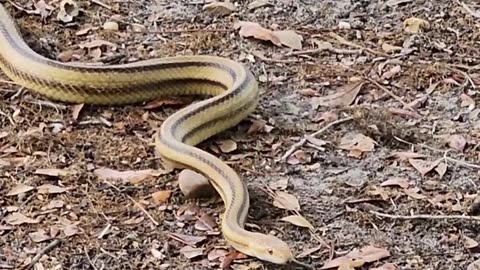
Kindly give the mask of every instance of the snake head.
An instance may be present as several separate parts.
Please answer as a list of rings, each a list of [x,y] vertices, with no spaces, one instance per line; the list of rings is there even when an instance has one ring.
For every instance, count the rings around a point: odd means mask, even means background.
[[[252,237],[253,241],[249,245],[249,249],[251,254],[248,255],[256,257],[262,260],[268,261],[277,264],[285,264],[293,260],[293,255],[288,245],[283,241],[276,237],[271,235],[259,234],[255,233],[254,237]]]

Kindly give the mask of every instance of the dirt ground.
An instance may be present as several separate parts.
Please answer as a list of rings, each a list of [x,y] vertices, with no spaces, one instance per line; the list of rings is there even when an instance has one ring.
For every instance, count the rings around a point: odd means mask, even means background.
[[[81,11],[70,23],[56,20],[61,1],[38,2],[36,8],[31,1],[14,0],[3,3],[16,20],[28,44],[43,56],[69,61],[123,63],[156,57],[190,54],[218,55],[237,60],[250,68],[260,82],[261,103],[253,116],[236,127],[199,145],[229,162],[248,184],[250,193],[249,230],[275,234],[287,242],[302,261],[319,269],[330,260],[356,250],[359,269],[479,269],[477,199],[480,163],[480,110],[475,107],[479,100],[480,70],[480,6],[473,1],[317,1],[269,0],[271,4],[250,9],[249,4],[260,1],[235,1],[236,11],[226,16],[204,9],[204,1],[121,1],[113,0],[77,1]],[[138,173],[150,169],[161,172],[161,164],[152,144],[155,132],[166,117],[183,105],[167,105],[148,110],[142,105],[115,107],[84,106],[77,117],[78,106],[53,102],[15,86],[2,74],[0,110],[0,269],[19,269],[27,265],[37,269],[218,269],[229,249],[216,226],[224,207],[220,200],[186,200],[178,186],[177,171],[150,176],[138,182],[100,179],[95,170],[101,168]],[[301,49],[275,45],[271,42],[241,36],[233,24],[238,20],[258,23],[269,30],[294,30],[303,37]],[[301,215],[313,225],[312,230],[279,220],[292,213],[275,205],[266,191],[267,187],[281,190],[298,198]],[[239,257],[229,266],[233,269],[294,269],[290,266],[281,267],[230,253],[225,258]],[[290,156],[282,160],[282,156],[306,135],[314,133],[334,121],[349,117],[353,120],[334,124],[295,149]],[[224,154],[219,149],[219,141],[234,140],[238,147]],[[165,203],[157,203],[151,196],[159,191],[172,191]],[[199,225],[200,215],[214,220],[211,230]],[[119,30],[106,30],[101,27],[107,21],[117,22]],[[350,87],[355,80],[363,82],[345,95],[334,95]],[[416,34],[406,30],[412,22],[421,28]],[[370,259],[361,250],[376,247]],[[341,269],[354,269],[354,263],[349,262]],[[260,123],[260,132],[247,132]],[[193,218],[186,218],[188,210]]]

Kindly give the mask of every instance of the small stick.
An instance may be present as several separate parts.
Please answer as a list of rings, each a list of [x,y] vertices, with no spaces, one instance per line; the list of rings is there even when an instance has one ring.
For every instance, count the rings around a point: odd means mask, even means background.
[[[447,219],[454,219],[480,221],[480,216],[474,216],[452,215],[431,215],[427,214],[409,215],[410,216],[402,215],[394,215],[382,213],[375,211],[371,210],[368,212],[377,216],[389,218],[394,219],[406,220],[421,219],[430,219],[434,220]]]
[[[330,128],[336,125],[349,121],[353,119],[353,117],[348,117],[346,118],[337,120],[330,123],[321,129],[309,135],[305,135],[300,141],[293,145],[292,146],[280,159],[280,161],[286,161],[289,156],[295,151],[306,143],[308,139],[308,137],[316,137]]]
[[[40,259],[41,257],[49,252],[59,245],[62,241],[62,240],[58,239],[58,238],[54,240],[44,248],[38,252],[32,260],[24,269],[29,269],[33,267]]]
[[[106,183],[120,193],[123,194],[133,202],[136,206],[140,208],[140,209],[152,222],[155,226],[159,226],[159,224],[144,208],[130,196],[127,194],[122,193],[120,189],[108,181],[106,180],[104,180]]]
[[[329,35],[334,38],[339,42],[342,44],[357,48],[363,50],[365,50],[373,54],[378,55],[385,57],[390,57],[390,56],[384,53],[359,45],[352,42],[348,41],[342,37],[332,32],[330,32]]]
[[[324,51],[328,51],[332,53],[339,54],[359,54],[363,51],[361,49],[353,50],[344,49],[330,48],[316,48],[318,49],[313,49],[300,51],[292,52],[285,55],[286,56],[295,56],[305,54],[315,54]]]

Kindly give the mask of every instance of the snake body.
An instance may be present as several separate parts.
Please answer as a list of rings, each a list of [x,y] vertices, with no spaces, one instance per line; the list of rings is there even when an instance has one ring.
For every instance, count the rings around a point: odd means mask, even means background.
[[[211,97],[179,110],[164,121],[155,137],[156,148],[164,159],[180,166],[191,168],[205,175],[220,195],[225,205],[225,209],[221,219],[221,230],[224,237],[231,246],[241,252],[254,257],[277,264],[283,264],[295,260],[287,244],[275,236],[245,230],[244,226],[249,206],[249,195],[245,184],[234,170],[215,156],[199,149],[195,145],[212,136],[236,125],[254,110],[258,102],[259,96],[258,86],[253,74],[239,63],[225,58],[209,56],[180,56],[154,59],[125,64],[105,66],[95,66],[82,63],[64,63],[41,56],[31,49],[23,39],[13,20],[4,7],[0,3],[0,67],[10,79],[30,90],[51,99],[69,103],[80,103],[104,105],[118,105],[146,101],[165,96],[180,95],[206,95]]]

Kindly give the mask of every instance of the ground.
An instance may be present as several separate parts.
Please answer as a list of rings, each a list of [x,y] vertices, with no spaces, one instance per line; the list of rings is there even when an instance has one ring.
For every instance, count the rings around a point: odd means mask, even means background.
[[[476,202],[480,157],[480,110],[475,107],[479,100],[479,14],[480,6],[473,1],[314,1],[270,0],[271,4],[249,9],[250,1],[235,1],[236,12],[223,16],[204,8],[204,1],[76,1],[81,11],[70,23],[56,20],[61,1],[38,2],[36,7],[29,1],[16,0],[3,3],[17,23],[29,46],[45,57],[67,61],[122,63],[157,57],[191,54],[219,55],[242,62],[255,74],[262,92],[260,105],[252,116],[237,127],[201,143],[199,147],[220,156],[232,166],[248,184],[251,200],[248,230],[275,234],[287,242],[302,261],[319,269],[330,260],[360,249],[359,258],[367,262],[360,269],[475,269],[474,262],[479,258]],[[178,171],[165,172],[152,143],[155,132],[166,117],[183,105],[167,105],[146,109],[142,104],[119,107],[77,106],[56,102],[22,89],[2,74],[0,110],[0,269],[17,269],[28,264],[40,269],[217,269],[228,248],[216,225],[224,207],[219,199],[186,200],[177,184]],[[241,36],[234,26],[238,20],[257,23],[270,30],[294,30],[303,37],[302,48],[294,49],[257,38]],[[294,195],[300,203],[299,214],[312,224],[312,230],[279,220],[292,213],[278,207],[266,191],[269,187]],[[135,182],[101,178],[95,171],[104,168],[135,174],[157,172]],[[239,258],[229,266],[235,269],[292,269],[230,254]],[[106,30],[101,27],[107,21],[117,22],[119,30]],[[227,145],[232,151],[219,151],[219,141],[231,140]],[[305,136],[320,130],[315,138],[297,145]],[[371,250],[373,259],[369,260],[361,250]],[[165,202],[160,198],[152,199],[152,194],[168,197]],[[294,146],[292,154],[281,159]],[[259,130],[251,133],[253,124]]]

